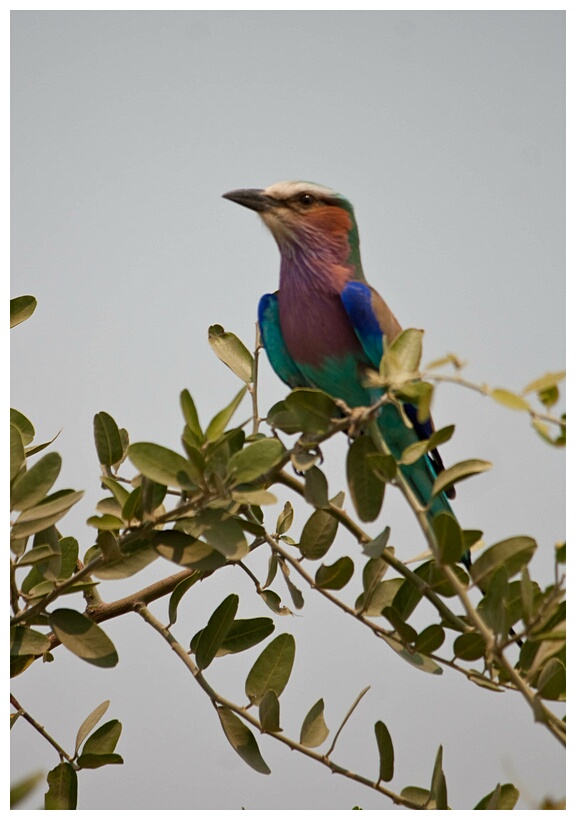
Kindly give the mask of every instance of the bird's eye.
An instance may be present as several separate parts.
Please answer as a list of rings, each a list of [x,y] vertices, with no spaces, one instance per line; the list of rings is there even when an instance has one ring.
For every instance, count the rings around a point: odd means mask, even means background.
[[[302,205],[307,206],[307,207],[312,205],[315,201],[315,199],[311,194],[307,193],[304,193],[299,196],[299,201]]]

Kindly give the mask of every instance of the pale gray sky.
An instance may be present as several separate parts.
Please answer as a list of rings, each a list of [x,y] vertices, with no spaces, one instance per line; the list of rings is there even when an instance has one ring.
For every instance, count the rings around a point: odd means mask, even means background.
[[[63,533],[78,536],[83,554],[95,535],[84,523],[100,496],[91,420],[100,409],[109,412],[132,436],[178,449],[182,422],[177,398],[184,387],[192,392],[205,423],[240,387],[207,347],[207,327],[217,321],[252,345],[258,298],[277,286],[277,247],[254,215],[220,198],[231,188],[265,186],[283,179],[310,179],[337,189],[354,203],[361,233],[364,270],[405,326],[424,327],[426,361],[452,351],[467,361],[469,378],[514,389],[564,364],[565,128],[564,13],[558,12],[30,12],[12,13],[12,296],[31,292],[40,302],[34,318],[12,332],[12,404],[32,420],[42,441],[62,430],[55,446],[65,462],[58,486],[87,490],[85,499],[63,523]],[[299,809],[392,808],[390,803],[263,738],[259,746],[274,774],[264,778],[247,767],[227,744],[208,701],[164,643],[133,615],[105,625],[122,659],[115,670],[95,670],[61,649],[51,665],[36,664],[13,684],[21,703],[68,748],[88,711],[110,697],[110,713],[125,725],[118,749],[126,764],[80,774],[80,809]],[[328,724],[335,728],[361,688],[373,686],[339,742],[338,760],[374,778],[378,769],[372,724],[382,719],[390,729],[398,756],[393,788],[428,784],[440,742],[452,808],[470,807],[499,782],[513,782],[522,790],[520,808],[533,808],[542,797],[563,795],[563,753],[518,697],[488,693],[447,672],[437,679],[418,672],[304,590],[307,604],[297,618],[277,620],[277,633],[292,630],[297,638],[296,666],[282,701],[284,729],[295,737],[309,707],[324,696]],[[564,537],[564,458],[533,435],[526,418],[457,388],[444,388],[435,400],[436,424],[456,423],[456,438],[443,450],[448,464],[470,457],[494,461],[494,471],[460,486],[456,509],[463,526],[484,529],[487,544],[515,534],[532,534],[542,546],[532,572],[542,585],[552,580],[552,544]],[[194,590],[181,607],[176,633],[185,644],[229,592],[239,591],[243,618],[269,614],[239,571],[226,570]],[[57,764],[56,754],[20,720],[13,733],[13,778]],[[424,549],[400,498],[391,493],[374,533],[390,522],[397,553],[404,559]],[[216,661],[207,676],[230,698],[243,701],[243,679],[257,652]],[[159,564],[123,583],[102,585],[106,600],[121,596],[172,570]],[[344,489],[343,440],[325,452],[331,491]],[[261,372],[261,406],[267,408],[286,393],[265,362]],[[333,554],[358,556],[358,547],[341,533]],[[264,572],[265,556],[254,558],[254,571]],[[165,619],[166,601],[153,609]],[[299,506],[298,527],[307,518]]]

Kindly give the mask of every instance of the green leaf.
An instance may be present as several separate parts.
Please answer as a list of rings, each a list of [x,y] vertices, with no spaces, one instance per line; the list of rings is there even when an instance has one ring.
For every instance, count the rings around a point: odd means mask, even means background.
[[[478,633],[466,633],[458,636],[455,640],[453,648],[455,656],[460,659],[469,661],[476,660],[484,656],[486,648],[484,641]]]
[[[521,396],[505,389],[495,388],[490,393],[491,397],[497,402],[513,410],[524,411],[530,412],[531,408],[529,403]]]
[[[152,543],[155,551],[164,558],[184,567],[201,571],[209,571],[217,569],[226,563],[226,559],[221,553],[205,542],[178,530],[164,530],[153,534]]]
[[[490,462],[475,459],[471,459],[459,463],[441,472],[434,481],[432,492],[433,496],[437,495],[450,486],[471,476],[491,469],[492,465]]]
[[[286,451],[282,442],[275,438],[264,438],[249,445],[232,456],[228,464],[228,474],[236,484],[248,483],[259,478],[268,472],[282,460]]]
[[[375,617],[380,615],[385,607],[391,606],[399,589],[404,583],[403,578],[393,578],[393,579],[377,583],[360,596],[356,602],[356,610],[370,617]]]
[[[300,733],[300,743],[309,748],[315,748],[321,745],[325,741],[329,734],[329,730],[324,719],[324,702],[321,698],[308,712],[303,722]]]
[[[24,295],[10,300],[10,329],[23,322],[31,316],[35,310],[37,305],[37,300],[32,295]]]
[[[304,497],[307,502],[318,509],[326,508],[329,506],[328,493],[328,483],[325,475],[318,467],[313,466],[306,470],[304,492]]]
[[[25,466],[25,455],[23,442],[21,432],[12,422],[10,425],[10,481],[12,481],[20,472]]]
[[[111,493],[120,506],[123,507],[130,495],[129,491],[116,480],[107,476],[101,476],[100,481]]]
[[[47,780],[49,788],[45,796],[44,808],[48,810],[75,810],[77,806],[77,776],[76,772],[70,763],[62,762],[47,774]]]
[[[94,769],[99,768],[105,765],[116,764],[123,764],[123,758],[117,754],[90,754],[84,753],[78,757],[77,763],[81,769]]]
[[[186,489],[196,486],[194,479],[194,473],[189,461],[179,454],[165,447],[151,443],[142,442],[131,444],[128,451],[129,458],[135,466],[143,475],[152,480],[168,487],[180,487]]]
[[[94,709],[81,724],[76,737],[75,750],[74,755],[77,755],[81,745],[86,738],[97,724],[108,709],[110,701],[106,700]]]
[[[91,734],[86,741],[82,750],[82,755],[108,755],[114,752],[122,731],[122,725],[118,720],[114,719],[104,724]]]
[[[24,566],[33,565],[51,558],[58,554],[50,544],[42,544],[27,551],[26,551],[18,563],[19,566]]]
[[[125,525],[122,519],[110,514],[106,514],[101,516],[91,516],[86,520],[87,525],[95,528],[101,531],[117,532]]]
[[[329,429],[333,419],[338,417],[339,411],[332,397],[320,390],[304,388],[296,388],[285,398],[285,405],[289,412],[294,416],[301,431],[313,435],[326,433]]]
[[[404,579],[395,596],[393,602],[393,609],[398,614],[402,621],[406,621],[418,605],[422,598],[422,593],[410,579]],[[412,640],[406,636],[405,640]],[[412,637],[415,641],[416,634]]]
[[[505,690],[495,682],[486,678],[480,673],[471,670],[468,674],[468,679],[480,687],[488,689],[492,691],[499,692],[504,692]]]
[[[47,497],[37,505],[27,509],[19,515],[12,527],[12,538],[19,538],[39,532],[47,528],[62,518],[74,504],[78,502],[84,495],[83,491],[77,492],[70,490],[61,490]]]
[[[269,636],[275,629],[274,623],[270,618],[264,617],[234,620],[217,654],[230,654],[244,651],[256,645]]]
[[[116,559],[111,558],[112,552],[105,556],[105,562],[93,570],[92,574],[99,578],[107,580],[118,579],[129,577],[139,572],[158,558],[149,541],[138,540],[122,546],[122,550]],[[88,551],[85,557],[85,563],[103,552],[99,546],[94,548],[94,553]],[[102,533],[98,536],[100,545]]]
[[[207,509],[195,516],[193,520],[194,531],[187,530],[198,537],[203,535],[210,545],[229,560],[237,561],[244,557],[250,550],[242,528],[237,519],[221,510]]]
[[[204,438],[196,407],[191,395],[188,390],[183,390],[180,395],[180,403],[182,411],[186,424],[197,439],[202,442]]]
[[[526,536],[516,536],[497,543],[486,550],[477,558],[472,566],[471,573],[476,584],[481,587],[486,586],[497,571],[501,566],[505,567],[508,579],[510,579],[529,563],[537,545],[533,538]]]
[[[278,697],[271,689],[264,694],[259,706],[259,718],[264,732],[275,733],[282,731],[279,720],[280,710]]]
[[[225,430],[234,413],[244,397],[248,388],[245,385],[234,398],[229,405],[219,412],[210,422],[206,431],[206,439],[211,442],[218,440]]]
[[[30,457],[37,454],[52,444],[60,434],[59,431],[53,438],[46,442],[27,447],[25,448],[26,457]]]
[[[360,519],[366,522],[375,520],[380,512],[384,497],[385,485],[374,472],[371,457],[379,454],[375,445],[369,436],[362,436],[355,439],[348,450],[346,467],[347,473],[347,479],[352,499],[357,513]]]
[[[50,649],[50,642],[47,636],[39,632],[24,626],[15,626],[10,629],[10,657],[29,655],[39,656]]]
[[[532,381],[524,388],[523,393],[528,394],[534,392],[540,392],[556,386],[559,382],[564,380],[566,376],[566,371],[557,371],[559,372],[547,373],[541,377]]]
[[[384,554],[387,551],[394,555],[394,548],[392,547],[387,550],[386,548],[389,540],[391,530],[388,525],[382,532],[371,541],[363,545],[362,552],[371,558],[381,558]]]
[[[379,452],[368,456],[368,460],[371,468],[375,475],[382,482],[389,483],[395,479],[398,470],[396,461],[392,455],[385,455]]]
[[[282,512],[278,517],[276,527],[276,533],[279,535],[286,533],[290,528],[293,522],[294,513],[293,508],[290,502],[286,502]]]
[[[431,624],[422,631],[417,637],[414,643],[414,647],[417,652],[426,655],[434,653],[443,643],[445,639],[445,633],[443,628],[437,624]]]
[[[101,411],[94,416],[93,427],[94,425],[94,436],[97,453],[100,464],[109,467],[121,461],[123,456],[123,447],[119,429],[115,421],[108,413]]]
[[[304,605],[304,600],[301,590],[290,580],[290,570],[288,565],[284,561],[280,561],[280,566],[285,582],[287,586],[294,605],[297,609],[301,609]]]
[[[382,612],[382,615],[388,619],[401,639],[406,643],[414,643],[417,637],[417,633],[415,629],[407,623],[394,607],[385,607]]]
[[[429,791],[420,787],[408,786],[401,790],[401,796],[405,799],[417,805],[424,806],[428,804],[431,796]]]
[[[196,652],[196,662],[201,670],[207,668],[215,657],[229,630],[235,617],[238,608],[239,598],[237,594],[231,594],[218,606],[211,616],[198,641]]]
[[[545,407],[550,408],[554,406],[558,401],[560,397],[560,392],[557,386],[553,386],[538,392],[538,399]]]
[[[305,557],[311,560],[317,560],[321,558],[326,554],[333,542],[336,536],[338,525],[337,519],[327,512],[322,510],[316,510],[310,517],[304,526],[300,540],[299,549]]]
[[[402,643],[394,638],[387,636],[383,636],[383,640],[403,659],[416,668],[435,675],[439,675],[443,674],[442,668],[429,658],[418,653],[406,649]]]
[[[445,810],[449,808],[447,801],[447,792],[445,776],[442,767],[442,757],[443,755],[442,746],[440,746],[437,753],[433,772],[430,792],[434,801],[437,810]]]
[[[478,804],[473,808],[476,810],[513,810],[519,798],[519,790],[508,782],[507,784],[498,784],[495,790],[494,790],[481,799]]]
[[[404,330],[389,344],[385,343],[385,354],[381,366],[385,377],[398,375],[402,373],[413,374],[418,371],[422,352],[422,342],[424,331],[419,329],[409,328]]]
[[[452,436],[455,429],[455,425],[451,425],[434,432],[430,438],[422,441],[419,441],[409,446],[403,451],[401,460],[403,464],[410,464],[415,462],[423,455],[447,442]]]
[[[394,752],[392,740],[389,732],[385,724],[381,721],[377,721],[374,727],[379,756],[379,769],[378,782],[383,781],[388,782],[392,780],[394,771]]]
[[[296,416],[287,409],[286,402],[282,401],[277,403],[269,410],[266,421],[269,426],[273,429],[279,429],[289,435],[300,432],[300,426]]]
[[[272,590],[263,589],[259,594],[269,608],[277,614],[284,615],[293,614],[287,607],[283,606],[279,595]]]
[[[509,631],[511,624],[511,620],[506,605],[509,594],[509,587],[506,569],[501,565],[491,577],[485,590],[485,595],[478,607],[479,612],[496,634],[504,635]]]
[[[213,325],[209,328],[208,335],[209,343],[212,349],[220,360],[229,367],[236,376],[247,384],[253,381],[254,360],[252,355],[236,335],[223,329],[220,325]]]
[[[28,418],[16,409],[12,408],[10,410],[10,424],[17,428],[21,435],[23,445],[26,446],[30,444],[34,439],[35,431],[34,427]]]
[[[537,687],[540,697],[547,700],[562,701],[566,700],[566,669],[563,663],[557,658],[550,658],[545,664],[538,677]]]
[[[49,622],[57,637],[66,648],[78,657],[91,664],[104,668],[108,668],[116,666],[118,662],[118,656],[113,644],[101,628],[85,616],[74,610],[66,609],[58,609],[49,614]]]
[[[229,709],[225,707],[218,707],[217,710],[224,732],[228,740],[234,749],[245,762],[259,773],[269,774],[270,770],[261,755],[256,741],[250,729]]]
[[[259,704],[267,691],[272,689],[279,698],[287,683],[292,670],[295,654],[295,641],[293,636],[287,633],[283,633],[275,638],[262,652],[251,669],[246,680],[245,691],[251,703]]]
[[[460,560],[464,551],[462,533],[460,527],[453,514],[442,511],[433,518],[433,527],[439,554],[439,559],[442,564],[455,564]]]
[[[254,507],[258,507],[276,504],[278,501],[277,497],[269,491],[261,489],[262,490],[247,490],[243,491],[237,490],[232,490],[231,495],[234,500],[235,501],[243,505],[248,505]]]
[[[354,562],[347,556],[343,556],[333,564],[328,566],[322,564],[315,574],[315,583],[317,587],[324,589],[329,589],[338,590],[343,588],[349,581],[353,575],[354,571]]]
[[[169,619],[168,628],[176,623],[178,606],[188,589],[203,577],[200,572],[194,572],[189,577],[185,578],[177,584],[172,593],[169,600],[169,605],[168,609],[169,613]]]

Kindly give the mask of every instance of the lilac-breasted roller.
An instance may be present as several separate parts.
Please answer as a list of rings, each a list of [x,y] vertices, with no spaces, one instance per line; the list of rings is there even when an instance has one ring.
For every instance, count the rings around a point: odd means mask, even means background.
[[[264,189],[241,189],[224,194],[225,198],[256,211],[274,236],[281,254],[279,290],[275,293],[264,295],[260,301],[258,315],[262,341],[272,366],[280,378],[291,387],[316,387],[352,406],[370,406],[382,392],[365,386],[367,369],[378,369],[383,352],[383,336],[390,342],[401,332],[401,326],[383,299],[365,280],[361,262],[358,229],[351,203],[331,189],[310,182],[281,182]],[[379,411],[378,426],[388,449],[397,460],[409,445],[433,435],[432,419],[419,423],[414,405],[403,405],[412,427],[407,426],[397,406],[386,402]],[[420,502],[428,506],[430,518],[442,511],[452,512],[445,492],[431,499],[433,481],[444,466],[436,449],[412,464],[401,466],[402,472]]]

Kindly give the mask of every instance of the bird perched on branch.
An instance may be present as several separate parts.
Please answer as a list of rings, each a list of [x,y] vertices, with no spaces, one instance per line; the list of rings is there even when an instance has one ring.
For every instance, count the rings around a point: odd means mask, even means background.
[[[226,193],[223,197],[257,212],[276,239],[281,257],[279,290],[275,293],[263,295],[258,314],[263,344],[275,373],[290,387],[316,387],[341,400],[351,407],[370,406],[384,391],[366,385],[367,370],[377,370],[383,354],[383,337],[391,343],[402,330],[399,323],[383,299],[365,280],[361,262],[358,229],[351,203],[333,190],[317,184],[302,181],[277,183],[265,189],[242,189]],[[398,406],[391,401],[380,408],[377,421],[380,432],[389,451],[398,460],[409,445],[432,436],[432,420],[418,421],[416,406],[408,403],[403,404],[408,424]],[[444,465],[436,449],[413,463],[401,466],[402,473],[421,504],[429,506],[430,519],[441,511],[452,512],[447,496],[453,497],[453,489],[431,497],[432,485]]]

